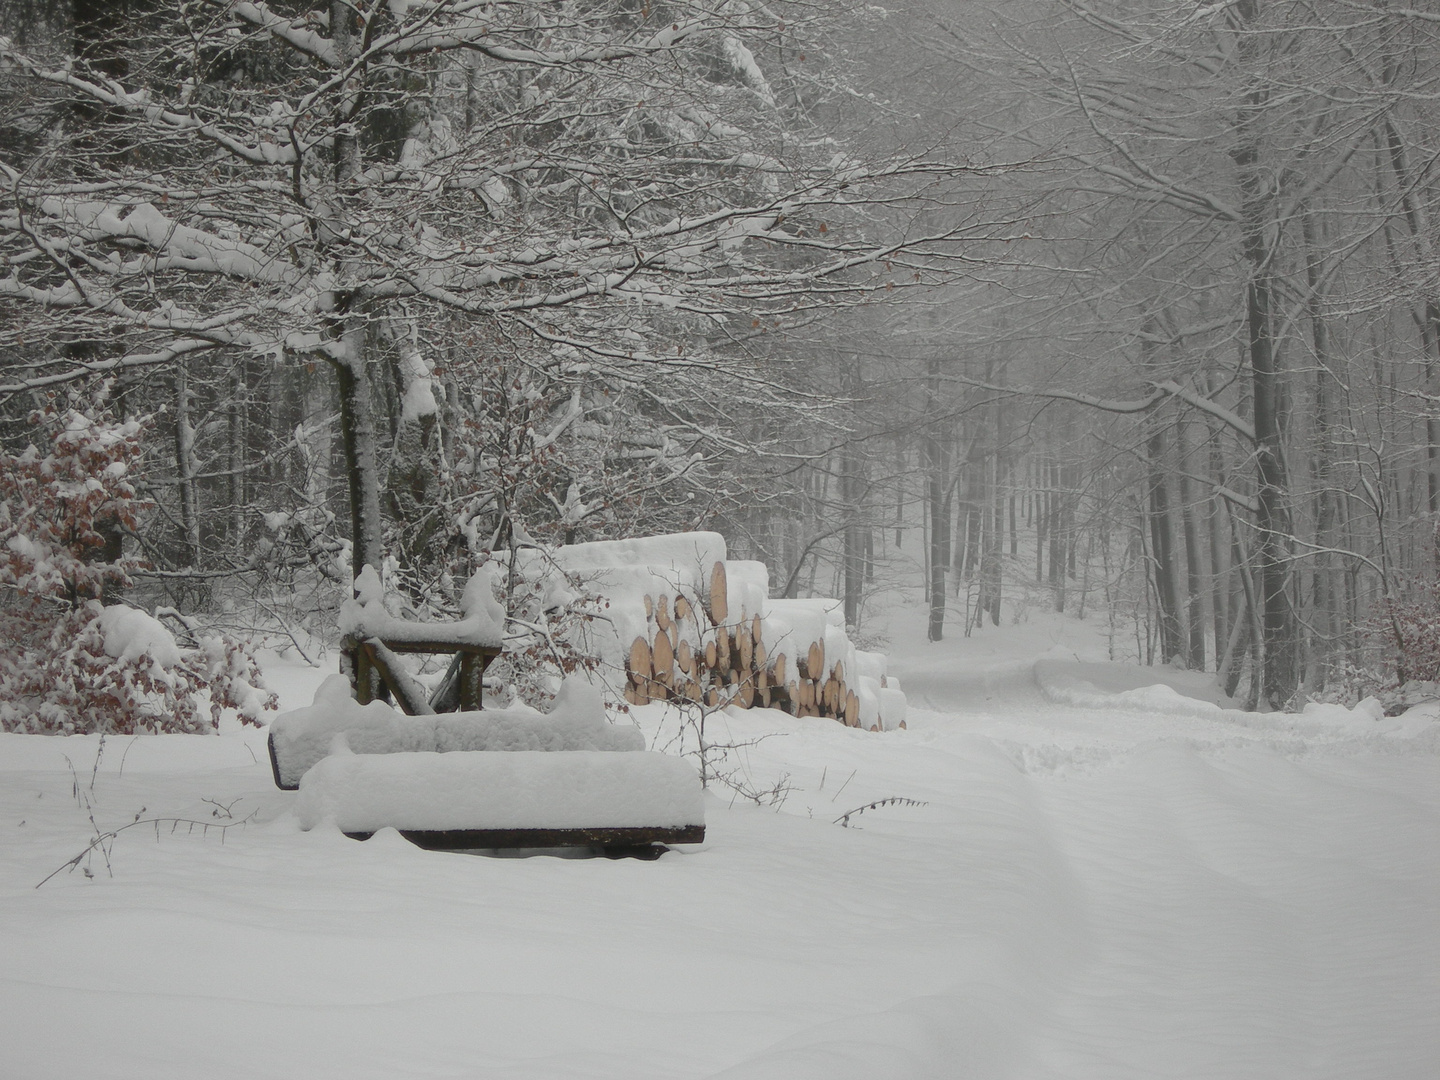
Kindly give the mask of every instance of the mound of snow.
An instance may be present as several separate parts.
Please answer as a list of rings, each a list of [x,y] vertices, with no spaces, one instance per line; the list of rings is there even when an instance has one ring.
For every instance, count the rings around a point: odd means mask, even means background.
[[[1056,703],[1091,708],[1109,708],[1118,705],[1169,712],[1213,714],[1217,709],[1238,709],[1238,703],[1224,694],[1212,674],[1162,667],[1147,667],[1135,664],[1077,661],[1043,657],[1034,662],[1035,681],[1047,698]]]
[[[1440,707],[1410,709],[1399,717],[1385,717],[1383,703],[1370,697],[1351,707],[1329,703],[1309,703],[1298,713],[1260,713],[1243,711],[1215,685],[1213,674],[1120,663],[1087,663],[1043,657],[1034,661],[1034,680],[1046,698],[1055,704],[1080,708],[1124,711],[1219,722],[1295,737],[1381,740],[1434,738],[1434,725]]]
[[[147,655],[162,667],[168,669],[181,661],[181,654],[173,635],[156,619],[145,612],[122,605],[106,606],[98,617],[106,655],[132,663]]]

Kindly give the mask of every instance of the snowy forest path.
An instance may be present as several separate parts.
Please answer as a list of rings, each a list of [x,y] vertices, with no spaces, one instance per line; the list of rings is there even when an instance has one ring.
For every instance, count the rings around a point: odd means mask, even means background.
[[[929,646],[920,620],[894,628],[890,670],[915,694],[909,730],[875,733],[762,709],[715,712],[710,736],[731,744],[750,784],[785,796],[756,804],[718,785],[707,795],[707,842],[655,860],[488,859],[419,851],[388,830],[361,844],[325,828],[305,833],[267,773],[262,734],[147,737],[103,757],[93,793],[102,823],[125,822],[137,809],[204,817],[219,803],[260,815],[221,843],[196,834],[126,835],[114,846],[115,877],[66,875],[33,887],[91,835],[63,750],[87,780],[96,737],[0,736],[0,1042],[25,1080],[68,1080],[73,1076],[246,1078],[299,1074],[377,1080],[416,1075],[603,1080],[1131,1080],[1431,1080],[1440,1052],[1440,924],[1440,722],[1359,715],[1246,716],[1154,687],[1105,695],[1104,634],[1041,620]],[[1034,687],[1035,658],[1102,689],[1066,704]],[[322,673],[277,665],[266,670],[288,704],[303,704]],[[658,703],[635,710],[648,737],[669,713]],[[1184,680],[1159,668],[1125,677]],[[83,1011],[87,1038],[71,1037]]]

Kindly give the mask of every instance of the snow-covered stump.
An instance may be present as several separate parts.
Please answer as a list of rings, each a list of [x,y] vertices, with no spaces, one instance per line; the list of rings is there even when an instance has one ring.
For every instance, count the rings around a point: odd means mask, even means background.
[[[672,843],[701,843],[705,836],[703,794],[695,769],[685,759],[644,750],[625,752],[577,751],[558,753],[540,751],[364,754],[335,753],[318,762],[301,780],[297,810],[303,830],[330,823],[352,838],[364,839],[383,828],[394,828],[416,845],[433,850],[449,850],[586,845],[612,849]]]

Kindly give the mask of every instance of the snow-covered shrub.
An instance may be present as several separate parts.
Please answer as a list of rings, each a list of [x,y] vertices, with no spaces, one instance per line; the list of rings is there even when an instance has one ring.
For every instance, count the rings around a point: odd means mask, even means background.
[[[1353,706],[1366,697],[1375,697],[1390,711],[1401,711],[1411,705],[1440,698],[1440,582],[1410,581],[1381,603],[1377,611],[1360,625],[1361,650],[1351,652],[1329,672],[1323,689],[1311,696],[1311,700]]]
[[[1414,682],[1434,682],[1440,679],[1440,591],[1434,582],[1416,582],[1401,595],[1387,600],[1384,604],[1375,628],[1387,647],[1385,661],[1387,669],[1399,685]]]
[[[487,695],[496,690],[502,699],[517,700],[536,708],[547,708],[565,677],[579,672],[588,679],[599,668],[600,659],[579,647],[580,629],[597,616],[603,617],[603,604],[576,575],[569,575],[546,558],[517,561],[514,572],[498,558],[490,564],[496,567],[492,579],[504,584],[507,620],[504,650],[486,671]]]
[[[235,709],[242,721],[258,725],[263,711],[276,708],[276,697],[265,688],[253,658],[242,643],[224,636],[195,636],[193,646],[183,649],[163,623],[141,611],[103,601],[130,583],[129,572],[139,564],[115,551],[120,534],[134,529],[146,505],[127,478],[140,453],[141,421],[118,422],[52,407],[33,414],[32,421],[47,434],[50,448],[46,454],[33,445],[18,455],[0,452],[0,729],[38,733],[134,732],[138,731],[195,732],[214,730],[224,709]]]
[[[52,406],[32,414],[31,421],[47,433],[51,448],[44,456],[33,443],[18,455],[0,453],[0,585],[8,594],[2,615],[8,623],[32,621],[36,631],[54,623],[54,611],[78,606],[128,582],[128,574],[139,562],[105,550],[124,531],[133,530],[147,504],[139,498],[128,478],[140,454],[143,422],[95,420],[74,409],[63,412]]]

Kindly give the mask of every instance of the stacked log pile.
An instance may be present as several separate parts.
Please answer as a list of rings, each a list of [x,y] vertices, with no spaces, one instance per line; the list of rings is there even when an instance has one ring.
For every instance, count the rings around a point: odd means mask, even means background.
[[[884,655],[857,650],[846,635],[838,600],[770,600],[764,564],[716,559],[705,581],[652,591],[643,595],[645,631],[632,639],[625,662],[627,700],[633,704],[672,701],[706,705],[775,708],[800,717],[825,717],[872,731],[904,726],[905,701],[896,681],[886,676]]]

